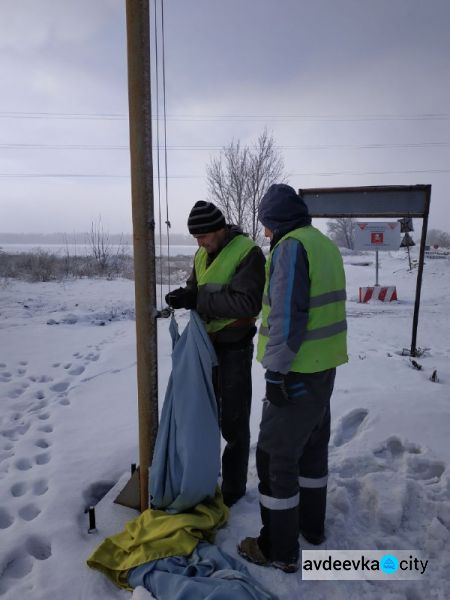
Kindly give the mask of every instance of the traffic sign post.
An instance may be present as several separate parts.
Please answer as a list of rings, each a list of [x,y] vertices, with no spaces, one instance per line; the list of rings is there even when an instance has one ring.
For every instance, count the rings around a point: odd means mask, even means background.
[[[422,219],[422,225],[418,267],[410,353],[411,357],[417,355],[416,341],[425,251],[426,238],[431,196],[431,185],[419,185],[372,186],[299,189],[298,193],[307,204],[311,218],[394,218],[401,217],[412,222],[413,217]]]
[[[354,250],[375,250],[376,278],[375,286],[379,286],[379,251],[399,250],[400,244],[400,223],[398,222],[357,222],[354,235]]]

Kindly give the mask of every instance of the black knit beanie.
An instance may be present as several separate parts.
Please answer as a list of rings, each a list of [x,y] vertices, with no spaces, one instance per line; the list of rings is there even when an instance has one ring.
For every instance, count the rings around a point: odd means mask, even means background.
[[[216,207],[213,203],[204,201],[197,201],[191,210],[188,219],[188,228],[191,235],[199,235],[217,231],[225,227],[226,226],[225,217],[218,207]]]

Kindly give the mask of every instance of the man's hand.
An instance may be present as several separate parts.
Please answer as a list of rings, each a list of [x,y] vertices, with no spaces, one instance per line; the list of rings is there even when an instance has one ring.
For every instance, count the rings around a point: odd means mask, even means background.
[[[275,406],[280,407],[288,406],[289,401],[285,383],[285,376],[281,373],[267,370],[265,374],[266,384],[266,399]]]
[[[182,308],[191,309],[195,309],[197,304],[197,289],[189,288],[180,288],[170,291],[165,297],[165,302],[171,307],[175,309]]]

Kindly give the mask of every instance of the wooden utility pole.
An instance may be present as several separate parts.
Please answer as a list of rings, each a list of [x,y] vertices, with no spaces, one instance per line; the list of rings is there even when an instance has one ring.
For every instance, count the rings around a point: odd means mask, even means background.
[[[148,471],[151,463],[158,425],[156,295],[156,280],[155,257],[152,146],[151,119],[150,44],[149,0],[126,0],[129,115],[132,203],[135,286],[138,398],[139,426],[139,494],[141,512],[149,507],[148,487]]]

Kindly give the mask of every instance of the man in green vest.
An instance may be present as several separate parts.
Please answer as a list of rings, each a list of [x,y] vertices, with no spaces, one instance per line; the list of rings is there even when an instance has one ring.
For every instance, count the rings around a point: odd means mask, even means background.
[[[337,366],[347,362],[345,301],[346,297],[344,266],[339,250],[333,242],[313,226],[305,203],[292,187],[284,184],[273,184],[262,198],[258,216],[265,229],[265,234],[271,241],[270,252],[266,265],[266,280],[263,297],[262,318],[258,341],[257,358],[265,369],[266,391],[256,455],[262,528],[259,537],[246,537],[238,546],[239,553],[250,562],[278,568],[286,572],[294,572],[298,569],[299,533],[310,544],[321,544],[325,539],[324,527],[326,504],[328,465],[328,445],[330,434],[330,402]]]
[[[222,458],[222,491],[225,502],[229,507],[245,494],[250,443],[250,419],[252,388],[251,371],[253,352],[253,338],[256,332],[255,321],[260,311],[264,284],[264,270],[265,258],[260,248],[235,225],[227,225],[223,214],[212,202],[198,201],[191,210],[188,220],[188,228],[200,247],[195,256],[193,269],[185,287],[171,291],[166,297],[167,304],[173,308],[184,308],[197,310],[204,322],[218,358],[218,366],[212,375],[219,408],[221,431],[226,443]]]

